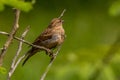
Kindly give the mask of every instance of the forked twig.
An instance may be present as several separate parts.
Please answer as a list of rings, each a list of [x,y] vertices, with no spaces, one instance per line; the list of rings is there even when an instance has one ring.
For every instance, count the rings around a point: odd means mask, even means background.
[[[13,27],[10,33],[8,38],[3,47],[0,53],[0,66],[2,66],[4,56],[5,56],[7,50],[13,39],[13,37],[18,29],[19,27],[19,20],[20,14],[20,10],[16,9],[15,10],[15,19]]]
[[[54,57],[50,62],[45,71],[40,78],[40,80],[44,80],[49,70],[53,63],[56,58],[56,57],[58,54],[61,48],[61,47],[60,45],[57,49],[57,50],[54,54],[53,52],[54,56]]]
[[[40,46],[32,44],[29,42],[25,40],[15,36],[13,38],[19,41],[21,41],[26,44],[40,49],[44,50],[48,52],[51,52],[51,50],[42,46]],[[9,36],[9,33],[1,31],[0,30],[0,34],[6,35]]]
[[[8,77],[7,80],[10,80],[12,75],[14,72],[19,63],[18,63],[15,62],[18,61],[16,62],[20,61],[19,60],[17,61],[18,60],[17,59],[22,49],[23,42],[21,40],[19,43],[18,49],[15,56],[14,57],[12,61],[12,63],[10,69],[8,73]],[[29,25],[25,30],[21,36],[21,39],[24,39],[25,36],[29,30]]]

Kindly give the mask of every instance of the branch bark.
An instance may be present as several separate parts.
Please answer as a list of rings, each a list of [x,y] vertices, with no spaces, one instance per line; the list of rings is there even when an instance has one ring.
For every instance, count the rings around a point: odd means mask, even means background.
[[[54,53],[54,57],[50,62],[45,71],[40,78],[40,80],[44,80],[47,74],[50,69],[50,67],[51,67],[53,63],[56,58],[56,57],[58,54],[61,48],[61,44],[57,49],[58,50]]]
[[[15,10],[15,19],[13,27],[8,38],[1,51],[0,56],[0,65],[1,67],[3,63],[3,59],[5,55],[7,50],[13,39],[13,37],[17,31],[19,27],[19,20],[20,14],[20,10],[16,9]]]
[[[46,51],[50,53],[53,52],[51,50],[42,46],[39,46],[32,44],[29,42],[25,40],[15,36],[13,38],[19,41],[21,41],[26,44],[32,46]],[[1,31],[0,30],[0,34],[2,34],[8,36],[9,36],[9,33]]]
[[[7,80],[10,80],[12,75],[14,72],[19,63],[16,64],[17,59],[22,49],[23,42],[21,40],[19,43],[18,49],[15,56],[14,57],[12,61],[12,63],[10,69],[8,73],[8,77]],[[21,39],[24,39],[25,36],[29,30],[29,25],[25,30],[21,36]],[[19,59],[18,61],[20,62]]]
[[[62,18],[66,10],[67,9],[64,9],[58,18]]]

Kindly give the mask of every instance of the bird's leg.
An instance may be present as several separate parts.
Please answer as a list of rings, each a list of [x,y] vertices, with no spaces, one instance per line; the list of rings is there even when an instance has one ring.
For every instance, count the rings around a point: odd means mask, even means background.
[[[51,59],[50,62],[54,59],[55,54],[54,53],[52,49],[51,52],[46,52],[47,56],[48,54]]]
[[[60,45],[61,46],[57,46],[54,52],[49,55],[50,59],[51,58],[50,62],[56,57],[58,52],[59,52],[59,48],[62,46]],[[54,50],[54,49],[53,48],[53,50]]]
[[[54,56],[54,52],[52,50],[49,54],[49,58],[50,57]]]

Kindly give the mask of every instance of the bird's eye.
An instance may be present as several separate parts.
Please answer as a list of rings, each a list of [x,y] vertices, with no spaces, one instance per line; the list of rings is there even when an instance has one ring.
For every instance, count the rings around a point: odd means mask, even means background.
[[[61,22],[63,22],[63,20],[58,21]]]
[[[61,23],[62,23],[65,21],[63,20],[58,21]]]
[[[60,20],[56,23],[60,23],[62,21]]]

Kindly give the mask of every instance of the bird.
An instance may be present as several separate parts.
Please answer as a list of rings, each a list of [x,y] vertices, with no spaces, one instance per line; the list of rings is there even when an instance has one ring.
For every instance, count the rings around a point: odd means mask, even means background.
[[[42,46],[46,48],[51,50],[56,48],[56,47],[60,45],[64,42],[65,36],[65,31],[63,27],[63,22],[65,21],[60,18],[55,18],[53,19],[52,19],[50,23],[46,29],[36,38],[32,44],[39,46]],[[28,51],[25,55],[26,58],[25,59],[23,62],[22,66],[25,64],[27,60],[38,52],[43,51],[40,49],[32,46],[30,50],[28,50]],[[49,54],[49,56],[54,54],[52,53],[53,54]],[[48,52],[45,53],[48,54]]]

